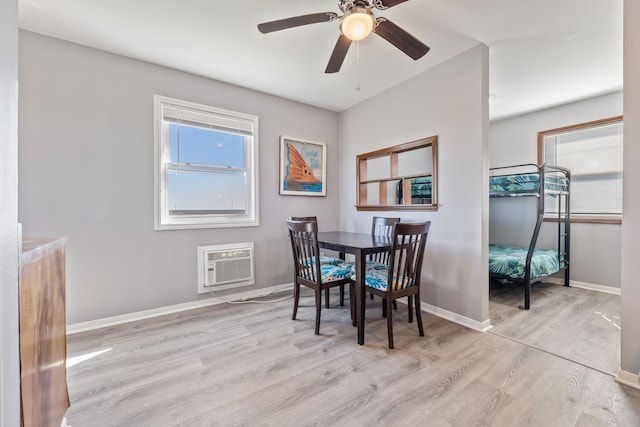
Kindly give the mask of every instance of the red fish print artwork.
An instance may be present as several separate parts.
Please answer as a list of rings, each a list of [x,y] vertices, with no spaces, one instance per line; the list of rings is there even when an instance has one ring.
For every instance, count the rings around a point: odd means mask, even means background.
[[[286,168],[286,173],[284,185],[286,191],[287,190],[311,192],[322,192],[322,182],[313,175],[313,170],[304,159],[300,152],[290,144],[286,143],[288,164]]]

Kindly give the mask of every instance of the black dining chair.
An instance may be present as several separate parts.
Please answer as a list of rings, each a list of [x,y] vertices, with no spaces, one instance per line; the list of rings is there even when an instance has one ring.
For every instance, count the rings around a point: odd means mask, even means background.
[[[312,220],[304,221],[287,220],[287,223],[291,245],[294,265],[294,303],[292,320],[296,319],[298,309],[301,284],[314,290],[315,296],[316,317],[315,322],[315,334],[319,336],[322,300],[322,292],[334,287],[346,284],[350,286],[350,295],[354,294],[352,277],[353,271],[351,265],[342,265],[338,266],[320,263],[320,254],[317,237],[317,222]],[[354,304],[351,304],[351,315],[354,319]],[[328,307],[328,298],[326,306]]]
[[[382,236],[390,238],[393,236],[396,224],[400,222],[402,218],[396,217],[382,217],[374,216],[372,220],[372,235],[377,236]],[[380,252],[369,255],[369,261],[382,264],[387,264],[388,262],[389,252]],[[383,317],[387,317],[387,306],[385,301],[383,299],[382,309]],[[396,301],[393,301],[393,308],[397,311],[397,305]],[[370,293],[371,300],[374,296],[373,293]]]
[[[408,322],[413,323],[413,308],[415,303],[415,313],[420,336],[424,336],[420,305],[420,289],[421,273],[426,243],[431,221],[419,223],[399,223],[395,225],[393,249],[389,254],[388,263],[368,266],[365,275],[365,290],[383,298],[387,307],[387,323],[389,348],[394,349],[393,336],[393,317],[392,302],[400,298],[408,297]]]
[[[336,266],[344,264],[345,261],[343,259],[335,257],[330,257],[320,254],[320,263],[323,264],[335,265]],[[292,216],[288,219],[295,221],[313,221],[317,223],[317,216]],[[340,285],[340,305],[344,307],[344,285]],[[330,296],[329,293],[329,289],[326,289],[325,294],[325,307],[329,309],[329,300]]]

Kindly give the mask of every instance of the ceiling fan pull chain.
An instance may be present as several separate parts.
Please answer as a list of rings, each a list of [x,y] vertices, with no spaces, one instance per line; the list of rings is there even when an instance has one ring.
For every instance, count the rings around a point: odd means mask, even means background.
[[[356,43],[356,48],[357,68],[357,81],[356,90],[359,91],[360,89],[360,51],[359,46],[360,48],[360,43],[358,40]]]

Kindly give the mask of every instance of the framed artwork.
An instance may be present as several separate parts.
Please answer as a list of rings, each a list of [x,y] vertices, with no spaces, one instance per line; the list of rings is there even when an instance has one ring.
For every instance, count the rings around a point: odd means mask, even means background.
[[[327,149],[326,144],[322,143],[307,141],[290,137],[280,136],[280,181],[279,192],[283,195],[326,196],[326,156]]]

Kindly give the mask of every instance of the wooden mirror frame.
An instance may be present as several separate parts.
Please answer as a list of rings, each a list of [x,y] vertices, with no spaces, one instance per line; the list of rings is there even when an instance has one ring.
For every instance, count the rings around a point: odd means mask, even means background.
[[[357,202],[356,207],[358,211],[375,211],[414,210],[437,210],[437,175],[438,167],[437,156],[438,136],[433,136],[426,138],[362,154],[356,156],[357,194]],[[378,184],[379,191],[378,201],[388,201],[388,182],[393,181],[398,181],[402,183],[403,194],[411,194],[411,183],[414,178],[431,177],[432,182],[431,203],[425,204],[416,204],[412,203],[411,197],[403,197],[402,204],[368,204],[367,187],[371,184]],[[428,173],[405,175],[398,168],[398,154],[427,147],[431,148],[432,173]],[[390,169],[387,177],[376,179],[367,179],[367,161],[385,157],[389,158]]]

